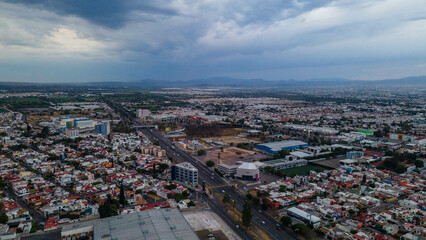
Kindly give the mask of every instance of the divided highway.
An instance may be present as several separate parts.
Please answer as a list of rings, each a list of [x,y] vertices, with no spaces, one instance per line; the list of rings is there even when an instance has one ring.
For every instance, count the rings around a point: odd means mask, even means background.
[[[234,201],[237,201],[237,208],[241,210],[243,207],[245,201],[245,197],[238,192],[231,186],[225,186],[227,183],[224,179],[216,174],[206,166],[188,153],[177,147],[169,140],[160,133],[154,129],[142,129],[141,131],[147,136],[157,141],[163,149],[164,149],[170,154],[182,162],[189,162],[198,169],[200,177],[210,186],[219,186],[215,188],[211,188],[211,190],[215,191],[222,195],[226,191]],[[287,229],[278,226],[279,222],[274,219],[270,216],[254,206],[252,211],[254,218],[253,223],[257,225],[267,233],[274,239],[278,240],[283,239],[299,239],[296,235]],[[250,235],[237,225],[237,223],[229,216],[221,205],[220,200],[219,202],[215,199],[209,199],[208,201],[213,211],[219,215],[242,239],[253,239]]]

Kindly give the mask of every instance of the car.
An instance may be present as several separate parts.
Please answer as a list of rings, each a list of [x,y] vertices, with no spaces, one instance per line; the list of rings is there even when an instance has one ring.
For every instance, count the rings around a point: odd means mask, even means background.
[[[236,228],[239,228],[239,225],[236,225]]]
[[[265,221],[262,220],[261,223],[264,224],[265,224]]]
[[[223,191],[222,189],[222,193],[225,193],[224,189]]]
[[[211,175],[211,179],[214,179],[213,175],[212,177]]]
[[[259,208],[258,212],[259,210],[259,213],[263,213],[262,212]]]
[[[213,234],[209,234],[208,237],[214,237],[214,235]]]

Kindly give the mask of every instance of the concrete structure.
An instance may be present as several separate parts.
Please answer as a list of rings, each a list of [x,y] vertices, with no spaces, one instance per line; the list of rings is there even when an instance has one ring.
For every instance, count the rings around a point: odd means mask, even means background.
[[[348,159],[343,159],[345,160],[340,160],[340,166],[344,167],[349,166],[351,166],[355,164],[356,163],[358,162],[356,160]]]
[[[303,166],[307,165],[308,161],[306,160],[300,159],[302,160],[291,160],[281,159],[277,159],[275,160],[265,161],[263,162],[259,162],[258,165],[261,169],[264,169],[266,167],[271,167],[275,169],[276,170],[278,170],[290,168]]]
[[[363,157],[364,155],[364,153],[363,152],[353,151],[351,152],[347,152],[346,154],[346,158],[349,159],[353,159],[355,157]]]
[[[79,130],[75,128],[70,128],[65,130],[65,135],[69,138],[74,138],[79,137]]]
[[[252,180],[258,181],[259,179],[259,170],[256,165],[257,164],[251,163],[247,163],[245,162],[236,169],[236,177],[245,180]]]
[[[79,239],[84,236],[88,239],[101,240],[126,239],[155,240],[160,240],[164,239],[173,240],[183,239],[188,240],[197,240],[199,239],[181,213],[176,209],[160,209],[156,210],[148,210],[140,212],[100,219],[92,221],[67,225],[62,228],[61,237],[63,239]]]
[[[288,215],[296,218],[306,223],[311,223],[314,227],[315,228],[319,227],[320,223],[321,223],[321,219],[318,217],[301,210],[295,207],[292,207],[286,210]]]
[[[104,135],[108,135],[110,132],[110,123],[108,121],[104,121],[99,124],[95,125],[95,131],[96,133]]]
[[[256,144],[256,148],[262,151],[264,151],[271,154],[274,154],[281,150],[286,150],[290,151],[293,150],[307,148],[309,144],[301,141],[293,140],[285,140],[283,141],[275,142],[260,144]]]
[[[219,164],[217,164],[219,165],[215,168],[224,174],[227,175],[235,175],[237,171],[238,165]]]
[[[176,180],[183,183],[194,185],[198,184],[198,169],[194,167],[191,163],[185,162],[172,166],[172,180]]]
[[[147,109],[138,109],[136,113],[138,118],[143,118],[151,116],[151,111]]]
[[[79,119],[75,119],[74,122],[74,126],[78,128],[88,128],[93,127],[93,121],[91,119],[85,118],[81,118]]]

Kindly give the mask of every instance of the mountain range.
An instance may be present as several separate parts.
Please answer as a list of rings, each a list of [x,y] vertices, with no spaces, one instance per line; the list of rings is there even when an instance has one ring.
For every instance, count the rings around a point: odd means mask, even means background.
[[[121,88],[180,88],[203,87],[236,87],[245,88],[256,87],[260,88],[281,87],[321,87],[344,86],[414,86],[426,87],[426,76],[416,76],[397,79],[371,80],[373,81],[361,80],[353,80],[342,78],[325,78],[319,79],[297,80],[290,79],[288,80],[275,80],[253,79],[244,79],[225,77],[216,77],[199,79],[183,80],[167,80],[145,79],[136,81],[118,82],[100,82],[78,83],[41,83],[19,82],[0,82],[0,86],[6,87],[24,87],[35,86],[39,87],[48,86],[74,86],[104,88],[118,87]]]

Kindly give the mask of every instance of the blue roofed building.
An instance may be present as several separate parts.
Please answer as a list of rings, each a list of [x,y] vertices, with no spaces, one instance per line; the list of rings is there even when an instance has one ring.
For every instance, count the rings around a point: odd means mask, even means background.
[[[274,154],[281,150],[286,150],[290,151],[298,149],[303,149],[308,147],[308,143],[296,140],[285,140],[283,141],[273,142],[261,144],[257,144],[256,147],[258,150],[266,152],[272,154]]]

